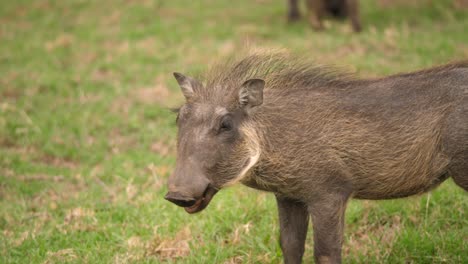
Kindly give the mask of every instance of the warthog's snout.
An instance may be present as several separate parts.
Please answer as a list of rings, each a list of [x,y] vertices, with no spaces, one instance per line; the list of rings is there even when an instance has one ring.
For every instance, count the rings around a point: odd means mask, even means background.
[[[169,192],[165,195],[165,199],[179,206],[184,207],[188,207],[192,206],[196,203],[196,199],[184,196],[179,193],[175,192]]]
[[[215,194],[217,193],[218,189],[208,184],[201,195],[193,198],[186,195],[182,195],[182,194],[176,191],[170,191],[165,195],[165,199],[179,206],[184,207],[185,211],[191,214],[199,212],[203,210],[208,205]]]

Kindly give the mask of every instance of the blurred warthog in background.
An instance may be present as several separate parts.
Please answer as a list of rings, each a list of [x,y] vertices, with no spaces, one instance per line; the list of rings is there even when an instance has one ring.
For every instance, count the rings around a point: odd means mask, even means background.
[[[306,4],[308,11],[307,17],[310,24],[315,30],[323,30],[323,26],[322,19],[326,16],[331,16],[337,18],[344,18],[349,17],[351,21],[352,27],[355,32],[358,32],[362,30],[359,13],[359,5],[358,0],[306,0]],[[298,5],[298,0],[288,0],[288,21],[292,22],[298,20],[300,17],[300,13]]]

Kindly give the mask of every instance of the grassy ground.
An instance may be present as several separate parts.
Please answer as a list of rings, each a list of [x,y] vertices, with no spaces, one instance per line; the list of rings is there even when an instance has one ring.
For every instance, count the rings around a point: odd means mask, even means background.
[[[246,45],[274,48],[285,48],[312,58],[319,62],[343,66],[361,76],[373,76],[410,70],[468,57],[468,13],[455,9],[451,1],[428,0],[410,1],[362,0],[363,33],[352,34],[348,23],[328,22],[326,32],[314,33],[304,21],[289,26],[285,25],[285,0],[206,0],[194,1],[176,0],[28,1],[1,1],[0,13],[0,263],[57,263],[72,262],[105,263],[149,262],[202,263],[280,263],[282,258],[277,239],[277,213],[272,195],[258,192],[240,186],[224,190],[216,196],[209,208],[200,214],[191,216],[163,199],[165,180],[175,164],[175,117],[167,108],[182,103],[182,98],[171,75],[172,71],[199,73],[219,57],[232,54]],[[434,192],[409,199],[377,202],[352,201],[348,210],[344,256],[347,263],[468,263],[468,196],[449,180]],[[305,261],[312,261],[312,241],[309,233]]]

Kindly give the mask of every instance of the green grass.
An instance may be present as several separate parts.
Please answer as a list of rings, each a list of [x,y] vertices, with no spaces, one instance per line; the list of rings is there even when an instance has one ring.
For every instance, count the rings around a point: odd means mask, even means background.
[[[374,76],[411,70],[468,57],[468,12],[455,9],[450,1],[418,1],[412,5],[397,4],[384,8],[375,1],[362,0],[363,33],[352,34],[348,23],[328,22],[326,32],[313,32],[304,20],[294,25],[285,25],[285,0],[248,1],[206,0],[194,1],[176,0],[30,1],[1,1],[0,11],[0,263],[54,263],[75,262],[98,263],[157,262],[182,263],[278,263],[282,260],[277,238],[277,213],[272,195],[258,192],[240,186],[221,191],[204,212],[192,216],[164,200],[165,182],[175,163],[175,118],[168,108],[180,105],[182,99],[171,73],[177,71],[198,74],[218,59],[245,47],[285,48],[322,63],[337,65],[355,72],[360,76]],[[352,201],[348,209],[344,257],[347,263],[468,263],[468,196],[449,180],[432,193],[408,199],[378,202]],[[311,235],[309,233],[305,261],[313,260]]]

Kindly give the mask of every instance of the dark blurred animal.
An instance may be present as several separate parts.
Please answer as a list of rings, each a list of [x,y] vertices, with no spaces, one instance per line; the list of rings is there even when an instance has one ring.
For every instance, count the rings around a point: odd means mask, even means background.
[[[301,263],[310,214],[313,225],[315,261],[319,263],[340,263],[346,205],[349,198],[366,199],[390,199],[416,195],[431,190],[450,177],[461,187],[468,192],[468,61],[441,66],[415,72],[374,79],[355,79],[322,67],[316,67],[280,53],[253,54],[239,61],[214,67],[203,83],[193,78],[174,73],[187,102],[179,110],[177,120],[178,131],[177,164],[169,179],[166,199],[184,208],[189,213],[199,212],[207,206],[217,191],[226,186],[239,182],[256,189],[272,192],[276,195],[280,222],[280,239],[285,263]]]
[[[306,0],[306,3],[308,11],[308,20],[312,27],[316,30],[323,30],[323,25],[322,21],[325,16],[331,16],[337,18],[344,18],[349,17],[351,21],[352,27],[355,32],[359,32],[362,30],[359,13],[359,5],[358,0]],[[298,0],[288,0],[288,21],[292,22],[297,20],[300,18],[300,14],[298,4]]]

